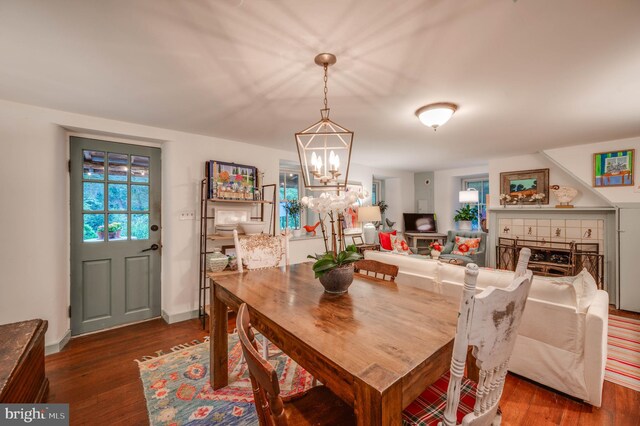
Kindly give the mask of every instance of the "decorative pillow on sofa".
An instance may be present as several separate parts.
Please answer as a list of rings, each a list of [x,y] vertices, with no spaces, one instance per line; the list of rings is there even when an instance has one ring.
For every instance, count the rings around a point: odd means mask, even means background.
[[[572,283],[576,294],[576,301],[578,312],[586,312],[588,309],[597,291],[597,285],[595,280],[587,270],[588,269],[583,269],[575,278]]]
[[[456,236],[455,239],[455,244],[453,249],[451,253],[454,254],[467,256],[476,253],[479,249],[480,242],[480,238],[471,238]]]
[[[400,237],[393,235],[390,237],[391,241],[391,245],[393,249],[393,252],[398,254],[407,255],[412,254],[408,245],[405,240]]]
[[[392,251],[393,249],[391,242],[391,236],[394,236],[398,233],[395,230],[391,232],[379,232],[379,239],[381,248],[388,251]]]

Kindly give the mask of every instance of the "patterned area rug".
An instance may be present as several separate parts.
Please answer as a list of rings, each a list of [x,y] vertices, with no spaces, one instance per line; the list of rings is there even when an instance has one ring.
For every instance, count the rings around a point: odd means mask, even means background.
[[[192,345],[182,345],[172,348],[172,353],[163,355],[160,351],[156,357],[146,357],[138,361],[151,425],[206,425],[214,424],[237,425],[257,425],[258,421],[253,402],[253,397],[246,363],[241,361],[241,348],[236,334],[229,334],[229,386],[215,391],[211,388],[209,380],[209,342]],[[280,378],[280,388],[283,396],[295,394],[311,387],[313,377],[274,346],[270,345],[270,362],[275,368]],[[261,335],[257,340],[259,347],[262,340]]]
[[[630,388],[640,392],[640,320],[617,316],[610,315],[609,320],[607,365],[605,371],[605,380]]]

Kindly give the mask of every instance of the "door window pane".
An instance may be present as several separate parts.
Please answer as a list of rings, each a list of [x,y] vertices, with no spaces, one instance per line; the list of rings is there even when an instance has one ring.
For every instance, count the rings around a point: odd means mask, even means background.
[[[83,217],[83,241],[100,241],[103,239],[104,223],[104,214],[84,214]]]
[[[83,209],[89,211],[100,211],[104,210],[104,183],[84,182],[83,185]]]
[[[127,181],[128,167],[128,156],[125,154],[108,153],[109,168],[108,172],[109,176],[109,180],[116,181]]]
[[[145,240],[149,238],[149,214],[131,214],[131,239]]]
[[[143,156],[139,156],[131,155],[131,182],[149,182],[149,157]]]
[[[99,151],[83,150],[83,179],[102,180],[104,179],[104,161],[105,153]]]
[[[149,211],[149,186],[143,185],[131,185],[131,211]]]
[[[108,206],[109,210],[114,211],[122,211],[127,210],[127,184],[109,184],[108,195]]]
[[[108,240],[126,240],[128,233],[128,221],[127,214],[108,214]]]

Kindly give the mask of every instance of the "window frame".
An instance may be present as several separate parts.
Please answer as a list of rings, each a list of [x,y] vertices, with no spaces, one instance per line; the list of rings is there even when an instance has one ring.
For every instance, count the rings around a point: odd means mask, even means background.
[[[466,177],[461,178],[461,190],[465,191],[469,189],[469,183],[474,183],[481,182],[481,186],[482,190],[479,193],[479,200],[477,204],[478,210],[478,218],[473,225],[473,230],[481,230],[480,221],[487,216],[487,209],[488,207],[485,201],[486,196],[490,194],[490,191],[484,193],[484,182],[488,183],[487,184],[487,188],[489,188],[489,175],[484,175],[480,176]],[[460,207],[468,203],[459,203]]]
[[[288,199],[286,198],[286,177],[283,183],[281,180],[282,175],[294,174],[298,176],[298,201],[305,196],[305,188],[303,184],[303,180],[302,171],[299,169],[280,167],[278,174],[278,195],[280,195],[280,184],[284,183],[284,189],[282,193],[285,197],[284,199],[279,197],[279,203],[280,207],[278,210],[279,213],[283,205]],[[279,215],[280,230],[291,229],[291,230],[295,229],[295,224],[292,224],[292,226],[285,224],[285,227],[282,227],[280,220],[283,217]],[[300,227],[306,225],[306,214],[302,213],[300,215]]]

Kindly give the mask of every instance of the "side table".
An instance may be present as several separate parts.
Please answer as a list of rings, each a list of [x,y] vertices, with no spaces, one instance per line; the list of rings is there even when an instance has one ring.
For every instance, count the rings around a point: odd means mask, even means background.
[[[380,245],[378,244],[359,244],[361,245],[356,245],[356,247],[358,251],[358,253],[363,254],[364,254],[364,251],[368,250],[372,250],[379,251],[380,249]]]

